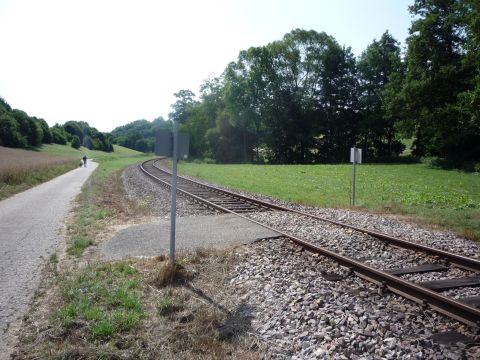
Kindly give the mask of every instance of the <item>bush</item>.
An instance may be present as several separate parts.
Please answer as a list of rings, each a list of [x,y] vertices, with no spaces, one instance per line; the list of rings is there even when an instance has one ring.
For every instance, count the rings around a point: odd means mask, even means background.
[[[67,144],[67,139],[63,133],[60,129],[56,127],[52,127],[50,130],[52,137],[52,142],[58,144],[64,145]]]
[[[26,142],[18,130],[18,125],[15,119],[11,115],[7,113],[0,114],[0,145],[11,147],[26,147]]]
[[[77,149],[79,149],[81,145],[80,138],[76,135],[74,135],[72,139],[71,147]]]

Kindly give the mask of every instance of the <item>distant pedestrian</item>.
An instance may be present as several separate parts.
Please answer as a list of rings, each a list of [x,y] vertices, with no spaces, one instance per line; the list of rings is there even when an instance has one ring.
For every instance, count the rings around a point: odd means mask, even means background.
[[[87,157],[85,154],[83,158],[84,167],[86,167],[87,163]]]

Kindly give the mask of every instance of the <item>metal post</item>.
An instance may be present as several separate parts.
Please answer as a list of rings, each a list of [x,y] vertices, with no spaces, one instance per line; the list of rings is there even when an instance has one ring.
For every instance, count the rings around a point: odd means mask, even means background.
[[[173,122],[173,146],[172,169],[171,196],[171,216],[170,249],[170,261],[173,265],[175,262],[175,242],[176,220],[176,202],[177,180],[177,165],[178,155],[177,157],[178,149],[178,123],[175,119]]]
[[[352,184],[352,205],[354,208],[355,204],[355,194],[356,176],[356,167],[357,155],[357,151],[356,147],[353,147],[353,165]]]

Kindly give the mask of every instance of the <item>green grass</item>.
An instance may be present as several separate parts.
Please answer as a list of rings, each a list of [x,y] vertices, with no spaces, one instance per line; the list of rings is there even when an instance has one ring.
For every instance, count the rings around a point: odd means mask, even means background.
[[[423,221],[439,225],[456,231],[471,238],[480,239],[480,175],[476,173],[468,173],[430,168],[422,164],[383,165],[379,164],[374,165],[362,164],[357,167],[356,203],[357,207],[383,212],[391,212],[412,215]],[[316,206],[345,208],[350,206],[352,173],[352,166],[347,164],[337,165],[228,165],[181,163],[179,169],[185,173],[227,186],[256,192],[299,203]]]
[[[84,147],[80,147],[79,149],[73,149],[70,145],[48,144],[43,144],[37,151],[43,152],[54,155],[69,156],[78,158],[80,160],[86,154],[88,158],[99,159],[115,157],[127,157],[131,156],[142,155],[143,153],[120,146],[116,145],[113,145],[115,151],[111,153],[100,151],[94,150],[90,150]]]
[[[118,146],[114,145],[114,152],[110,153],[90,150],[83,148],[77,150],[67,146],[54,144],[50,145],[44,145],[41,150],[47,153],[56,155],[60,154],[77,157],[80,160],[85,153],[89,159],[95,160],[99,165],[91,177],[82,188],[82,192],[77,198],[77,208],[73,220],[68,228],[68,233],[70,240],[67,247],[68,254],[78,257],[82,255],[85,249],[89,246],[93,245],[95,236],[104,228],[106,220],[110,217],[115,215],[109,207],[102,203],[103,196],[102,193],[111,186],[105,185],[109,178],[114,172],[122,169],[132,164],[140,162],[152,158],[153,156]],[[88,160],[86,165],[89,166]]]
[[[83,147],[77,150],[69,146],[54,144],[44,144],[40,150],[41,151],[49,154],[58,155],[70,156],[78,158],[78,162],[85,154],[88,158],[87,167],[89,163],[89,160],[93,160],[100,165],[96,175],[102,177],[108,176],[112,172],[121,169],[134,163],[153,158],[154,156],[116,145],[114,145],[114,152],[109,153],[95,150],[89,150]]]
[[[60,291],[62,296],[63,304],[56,313],[54,321],[67,330],[80,323],[87,327],[87,332],[91,339],[106,339],[117,333],[128,331],[136,326],[144,314],[144,310],[138,294],[138,273],[135,268],[125,262],[103,263],[97,265],[89,266],[75,274],[65,276],[61,281]]]
[[[71,242],[69,247],[67,248],[67,252],[71,255],[77,256],[77,257],[81,256],[84,250],[85,249],[89,246],[93,245],[93,241],[87,237],[82,235],[76,235],[78,236],[74,236]]]

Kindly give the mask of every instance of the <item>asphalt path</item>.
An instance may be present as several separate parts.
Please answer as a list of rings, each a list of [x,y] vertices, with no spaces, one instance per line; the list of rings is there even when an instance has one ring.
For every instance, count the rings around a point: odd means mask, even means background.
[[[189,251],[199,248],[208,249],[215,248],[219,249],[250,243],[260,239],[279,237],[278,233],[231,214],[221,214],[223,215],[182,217],[177,218],[176,229],[176,249]],[[109,260],[133,256],[154,256],[162,254],[168,254],[170,245],[170,220],[164,220],[154,223],[131,226],[117,233],[110,239],[102,244],[100,248],[100,255]]]
[[[87,167],[80,167],[54,179],[0,202],[0,359],[10,357],[10,350],[15,340],[14,331],[18,324],[21,317],[27,310],[32,297],[40,282],[42,270],[52,254],[64,251],[65,242],[60,233],[60,229],[76,195],[80,193],[81,186],[98,165],[90,161]]]

